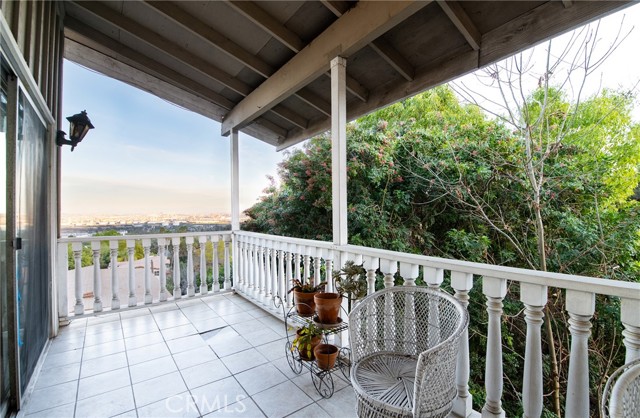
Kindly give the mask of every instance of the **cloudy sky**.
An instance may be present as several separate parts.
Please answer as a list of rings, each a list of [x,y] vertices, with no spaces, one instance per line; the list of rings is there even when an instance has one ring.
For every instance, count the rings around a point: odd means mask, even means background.
[[[69,147],[63,147],[62,164],[62,211],[64,215],[81,214],[113,214],[205,213],[230,211],[229,138],[221,137],[219,123],[173,105],[152,95],[66,61],[64,66],[63,115],[68,116],[85,109],[95,127],[72,154]],[[591,93],[601,86],[629,88],[636,84],[636,95],[640,96],[637,84],[640,79],[640,4],[602,20],[600,35],[603,45],[614,38],[624,14],[626,31],[635,26],[630,35],[592,78]],[[247,135],[240,134],[240,210],[251,207],[268,183],[266,175],[276,176],[278,162],[282,160],[283,155],[270,146]],[[634,114],[636,120],[640,122],[640,105]],[[472,83],[471,77],[467,76],[467,82]]]

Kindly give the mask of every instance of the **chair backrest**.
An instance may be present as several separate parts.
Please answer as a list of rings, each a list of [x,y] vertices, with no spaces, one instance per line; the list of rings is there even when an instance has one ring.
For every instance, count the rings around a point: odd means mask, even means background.
[[[414,388],[414,416],[419,416],[423,413],[433,414],[446,413],[456,392],[455,383],[455,369],[460,337],[468,325],[468,312],[455,298],[445,292],[417,286],[396,286],[376,292],[366,297],[349,313],[349,332],[352,361],[356,363],[367,355],[383,352],[414,356],[417,360],[416,374]]]
[[[601,411],[603,417],[621,418],[634,417],[640,417],[640,358],[628,363],[619,368],[610,376],[605,387],[602,399]]]

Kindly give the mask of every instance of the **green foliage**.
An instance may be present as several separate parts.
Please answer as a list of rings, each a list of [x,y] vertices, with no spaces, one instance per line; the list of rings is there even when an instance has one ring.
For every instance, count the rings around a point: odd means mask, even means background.
[[[539,203],[546,236],[544,251],[548,271],[632,281],[640,281],[640,202],[631,198],[640,183],[640,125],[630,120],[635,98],[625,93],[606,91],[575,106],[559,90],[547,89],[546,107],[541,107],[543,90],[530,94],[523,113],[525,126],[537,126],[535,134],[529,138],[531,160],[527,159],[527,131],[504,126],[498,119],[489,119],[475,106],[460,104],[449,87],[442,86],[366,116],[347,126],[348,223],[350,244],[494,264],[536,269],[540,264],[534,211]],[[301,150],[291,152],[279,166],[280,186],[273,181],[258,203],[246,212],[250,219],[242,228],[265,233],[331,241],[331,158],[329,137],[321,136],[309,140]],[[511,285],[505,302],[502,328],[505,389],[503,400],[507,416],[522,416],[522,371],[525,331],[518,286]],[[623,360],[617,299],[603,297],[598,300],[590,344],[593,396],[592,405],[597,405],[597,391],[602,379]],[[472,290],[470,305],[471,388],[475,410],[481,410],[484,393],[484,362],[486,346],[486,308],[479,284]],[[552,321],[561,362],[560,383],[566,382],[569,336],[562,293],[551,290],[548,320]],[[530,163],[543,174],[538,203],[524,167]],[[376,277],[376,288],[383,287],[380,271]],[[545,381],[551,381],[551,370],[544,370]],[[549,357],[548,340],[544,347],[545,360]],[[545,415],[552,407],[545,403]],[[403,279],[395,275],[396,285]]]

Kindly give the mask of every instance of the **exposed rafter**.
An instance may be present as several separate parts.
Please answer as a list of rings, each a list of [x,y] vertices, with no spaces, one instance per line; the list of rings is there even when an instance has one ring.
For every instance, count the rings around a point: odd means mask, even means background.
[[[85,1],[76,3],[95,15],[115,25],[119,28],[149,45],[198,71],[239,94],[245,97],[251,92],[252,88],[234,77],[164,37],[140,25],[107,6],[97,2]],[[308,125],[308,121],[283,106],[278,106],[271,109],[275,114],[293,124],[303,129]]]
[[[185,76],[101,33],[72,17],[65,18],[65,58],[92,68],[140,88],[165,99],[220,122],[225,113],[234,106],[232,102],[217,93]],[[286,130],[259,119],[244,130],[249,134],[256,136],[273,145],[277,145],[287,134]]]
[[[284,45],[296,54],[300,52],[306,45],[299,37],[298,35],[281,24],[274,18],[253,2],[249,1],[228,1],[227,4],[258,26],[262,28],[265,32],[277,39]],[[366,101],[370,92],[356,80],[351,77],[347,76],[347,90],[362,101]],[[328,71],[325,75],[330,78]]]
[[[411,64],[401,54],[380,37],[369,45],[376,53],[404,78],[409,81],[413,79],[415,70]],[[350,6],[346,1],[322,0],[323,5],[339,18],[340,17],[349,10]]]
[[[202,21],[180,8],[174,3],[166,1],[147,1],[145,3],[154,8],[166,17],[171,19],[190,32],[200,37],[206,41],[212,46],[220,50],[260,75],[267,78],[275,72],[271,66],[259,58],[247,51],[212,28]],[[282,107],[275,109],[278,114],[297,126],[303,128],[308,125],[308,121],[291,110]],[[320,108],[325,109],[330,106],[323,101],[319,100],[310,105],[317,109]],[[311,93],[303,96],[306,98],[310,97]],[[303,101],[308,102],[307,99],[300,97]]]
[[[428,2],[404,1],[378,3],[374,2],[361,2],[335,22],[306,47],[257,88],[228,114],[222,124],[222,132],[224,136],[234,128],[240,129],[247,124],[326,71],[329,64],[328,58],[337,55],[348,57],[372,41],[428,4]]]
[[[479,50],[481,45],[481,35],[479,31],[462,7],[457,1],[448,1],[438,0],[438,3],[445,13],[474,50]]]

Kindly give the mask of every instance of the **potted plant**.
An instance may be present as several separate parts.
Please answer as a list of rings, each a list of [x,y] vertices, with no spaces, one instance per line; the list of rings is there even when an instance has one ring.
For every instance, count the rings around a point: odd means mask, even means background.
[[[368,290],[368,284],[366,278],[366,271],[362,265],[357,265],[354,261],[348,260],[342,268],[342,269],[333,273],[333,278],[337,292],[348,299],[348,309],[351,310],[351,302],[364,298],[367,294]]]
[[[292,343],[292,350],[296,348],[302,361],[303,360],[309,361],[314,360],[314,348],[320,344],[322,336],[322,330],[314,325],[313,323],[308,323],[308,324],[300,328],[296,332],[296,336]]]
[[[309,317],[313,315],[315,310],[314,295],[324,289],[326,282],[324,281],[314,286],[310,281],[307,283],[303,283],[295,278],[293,281],[294,286],[287,292],[289,293],[293,292],[294,296],[294,302],[296,306],[297,313],[301,316]]]
[[[319,344],[314,348],[314,353],[318,367],[323,370],[329,370],[333,368],[335,364],[339,351],[338,347],[332,344]]]

